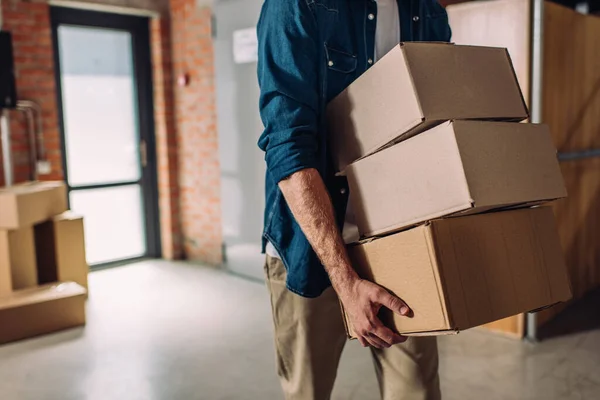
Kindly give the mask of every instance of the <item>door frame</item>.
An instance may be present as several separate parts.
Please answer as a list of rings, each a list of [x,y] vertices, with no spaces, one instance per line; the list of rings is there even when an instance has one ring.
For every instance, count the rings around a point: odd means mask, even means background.
[[[51,6],[50,10],[54,65],[58,113],[58,120],[60,132],[63,172],[68,191],[116,187],[134,184],[139,184],[142,190],[143,212],[146,246],[146,253],[143,257],[158,258],[162,256],[159,214],[156,146],[154,116],[152,69],[150,39],[150,18],[141,16],[127,15],[55,6]],[[81,186],[71,186],[68,181],[67,157],[65,135],[62,85],[58,39],[58,28],[62,25],[123,30],[130,33],[132,38],[133,72],[136,80],[138,136],[140,150],[141,178],[137,181]],[[102,268],[112,264],[120,265],[124,260],[95,264],[92,268]],[[144,150],[141,144],[145,143]],[[142,157],[146,158],[143,164]]]

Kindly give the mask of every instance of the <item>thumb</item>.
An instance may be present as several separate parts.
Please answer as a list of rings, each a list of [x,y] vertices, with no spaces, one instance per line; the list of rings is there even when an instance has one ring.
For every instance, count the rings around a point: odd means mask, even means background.
[[[385,307],[397,314],[405,316],[408,316],[410,312],[410,309],[406,303],[399,298],[395,296],[383,289],[382,288],[382,293],[380,297],[380,304]]]

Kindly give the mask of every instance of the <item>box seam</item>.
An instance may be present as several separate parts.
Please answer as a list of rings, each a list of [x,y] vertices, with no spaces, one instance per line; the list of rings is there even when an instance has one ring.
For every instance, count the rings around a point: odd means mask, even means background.
[[[452,316],[448,306],[448,302],[446,297],[445,286],[446,286],[440,268],[439,262],[436,251],[434,229],[433,225],[429,225],[424,232],[431,267],[438,290],[438,299],[444,315],[444,323],[448,330],[452,330],[453,325]]]

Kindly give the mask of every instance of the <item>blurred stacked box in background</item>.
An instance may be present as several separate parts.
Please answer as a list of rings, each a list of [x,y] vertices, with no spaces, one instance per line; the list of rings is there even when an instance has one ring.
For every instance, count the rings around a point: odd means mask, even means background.
[[[0,344],[85,324],[85,300],[87,293],[87,278],[88,268],[85,258],[85,242],[83,232],[83,218],[68,212],[66,185],[61,182],[30,182],[0,189]]]
[[[567,196],[548,126],[518,123],[529,116],[507,49],[434,43],[406,43],[395,48],[331,102],[328,107],[328,121],[332,133],[331,150],[339,171],[348,176],[350,208],[361,239],[349,245],[349,254],[359,275],[381,285],[404,300],[415,314],[410,318],[383,313],[382,317],[388,325],[405,335],[435,335],[456,332],[521,313],[544,308],[571,298],[571,290],[552,210],[538,205]],[[352,326],[346,321],[349,336],[353,336]]]

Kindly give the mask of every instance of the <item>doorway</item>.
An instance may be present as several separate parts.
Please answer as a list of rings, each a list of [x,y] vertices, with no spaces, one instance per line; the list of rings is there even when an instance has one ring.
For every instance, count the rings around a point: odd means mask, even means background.
[[[84,216],[87,258],[91,268],[143,257],[159,257],[161,253],[158,220],[156,162],[154,132],[149,25],[149,18],[58,7],[52,7],[51,17],[62,146],[63,165],[71,210]]]

